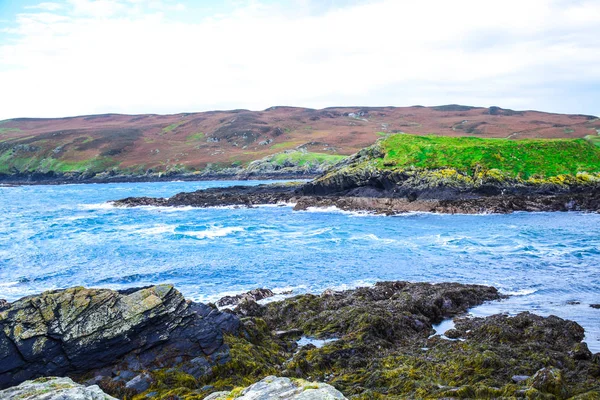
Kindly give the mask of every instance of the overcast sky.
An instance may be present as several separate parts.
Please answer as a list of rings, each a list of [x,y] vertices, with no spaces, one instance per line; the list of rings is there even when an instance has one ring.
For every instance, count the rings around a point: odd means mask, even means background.
[[[20,117],[55,117],[102,113],[171,113],[240,108],[259,110],[278,104],[317,108],[342,105],[393,106],[459,104],[600,115],[600,0],[505,0],[501,1],[441,0],[297,0],[283,1],[73,0],[48,2],[0,0],[0,119]]]

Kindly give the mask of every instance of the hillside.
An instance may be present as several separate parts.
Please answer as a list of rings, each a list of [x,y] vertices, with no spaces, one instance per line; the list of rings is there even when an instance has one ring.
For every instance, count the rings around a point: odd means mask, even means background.
[[[600,183],[600,150],[594,137],[586,139],[526,139],[518,140],[457,137],[423,136],[399,134],[388,136],[344,161],[306,185],[304,189],[305,194],[383,197],[432,198],[439,199],[488,195],[563,192],[592,186],[597,187]]]
[[[235,175],[251,162],[264,158],[270,164],[266,170],[279,171],[271,160],[290,167],[288,162],[282,162],[281,156],[301,166],[306,174],[319,173],[318,169],[312,169],[315,160],[335,160],[325,155],[351,155],[389,133],[437,134],[447,136],[470,136],[484,138],[581,138],[592,134],[594,141],[600,129],[600,120],[591,116],[552,114],[534,111],[513,111],[496,107],[484,108],[451,105],[436,107],[370,107],[330,108],[319,110],[288,107],[273,107],[263,111],[232,110],[170,115],[121,115],[113,114],[51,119],[35,119],[23,118],[0,121],[0,176],[39,176],[44,174],[90,178],[96,174],[137,176],[160,173],[174,174],[193,173]],[[300,150],[299,154],[268,157],[287,150]],[[259,176],[263,169],[254,172]]]

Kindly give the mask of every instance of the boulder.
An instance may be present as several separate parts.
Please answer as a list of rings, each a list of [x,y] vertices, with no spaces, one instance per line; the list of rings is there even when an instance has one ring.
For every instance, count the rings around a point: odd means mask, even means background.
[[[558,397],[559,398],[563,398],[567,397],[567,388],[561,370],[551,367],[541,369],[535,373],[535,374],[530,380],[530,385],[534,388],[543,393],[548,393]]]
[[[0,399],[7,400],[109,400],[117,400],[117,399],[104,393],[97,385],[87,386],[80,385],[65,377],[50,377],[46,378],[39,378],[35,380],[26,381],[14,387],[0,391]]]
[[[180,293],[169,284],[119,291],[104,289],[88,289],[81,287],[45,292],[39,295],[22,298],[0,311],[0,389],[16,385],[26,380],[44,376],[81,376],[85,374],[94,376],[96,370],[107,369],[137,371],[150,370],[178,365],[185,369],[190,360],[202,357],[211,365],[211,355],[218,354],[219,359],[227,358],[228,347],[223,340],[224,333],[237,333],[240,326],[239,318],[231,314],[224,313],[204,304],[186,301]],[[196,369],[202,373],[207,372],[206,368]]]
[[[262,288],[258,288],[245,293],[232,296],[226,296],[217,301],[216,304],[219,307],[236,306],[242,302],[251,300],[254,301],[259,301],[266,298],[271,297],[275,295],[270,289]]]
[[[205,400],[222,400],[234,398],[234,395],[237,400],[257,400],[261,399],[284,400],[327,400],[346,399],[343,394],[328,384],[313,382],[308,382],[300,379],[292,380],[288,378],[269,376],[254,384],[244,389],[237,389],[231,392],[217,392],[205,398]]]

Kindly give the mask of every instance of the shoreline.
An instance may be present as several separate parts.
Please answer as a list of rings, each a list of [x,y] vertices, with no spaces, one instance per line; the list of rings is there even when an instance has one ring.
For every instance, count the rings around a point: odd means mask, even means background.
[[[54,177],[32,178],[29,176],[25,178],[14,178],[10,176],[0,174],[0,187],[21,186],[52,185],[95,184],[126,183],[141,183],[164,182],[182,181],[187,182],[200,181],[258,181],[263,180],[267,181],[290,180],[306,180],[315,178],[318,174],[209,174],[211,175],[180,174],[157,176],[118,176],[106,178]]]
[[[254,186],[234,186],[199,190],[192,192],[182,192],[168,198],[134,197],[113,200],[112,205],[119,207],[153,206],[176,207],[190,206],[203,208],[221,206],[242,206],[251,207],[260,205],[295,204],[294,211],[307,210],[313,208],[324,208],[335,207],[340,210],[354,212],[366,212],[385,215],[396,215],[411,212],[426,212],[446,214],[504,214],[518,211],[533,212],[562,211],[600,212],[600,190],[594,186],[585,191],[580,188],[569,192],[543,193],[532,191],[528,193],[487,196],[468,196],[469,192],[462,192],[454,197],[438,199],[434,198],[425,198],[387,197],[385,192],[360,193],[354,196],[345,194],[317,195],[304,193],[310,184],[290,183],[288,184],[266,184]]]
[[[272,375],[321,381],[333,386],[348,397],[375,393],[386,398],[454,398],[457,393],[467,393],[469,398],[521,397],[525,392],[567,398],[573,395],[597,395],[600,388],[593,381],[600,375],[600,353],[594,355],[584,340],[584,329],[576,322],[553,316],[546,317],[527,312],[510,315],[469,316],[469,309],[508,298],[493,286],[440,282],[378,281],[373,286],[342,290],[326,290],[320,294],[302,294],[260,305],[259,301],[273,294],[269,289],[258,289],[219,300],[232,306],[229,311],[219,310],[216,306],[187,300],[174,286],[166,284],[118,290],[75,287],[29,296],[10,303],[0,303],[0,348],[8,343],[4,357],[12,360],[0,374],[0,389],[20,384],[27,379],[49,376],[66,376],[87,386],[97,384],[106,392],[118,398],[152,394],[162,399],[177,390],[178,395],[206,396],[215,391],[230,390]],[[38,334],[32,337],[21,328],[23,315]],[[158,330],[166,332],[160,339],[154,332]],[[393,385],[401,377],[405,385]],[[91,330],[82,331],[80,326],[89,326]]]

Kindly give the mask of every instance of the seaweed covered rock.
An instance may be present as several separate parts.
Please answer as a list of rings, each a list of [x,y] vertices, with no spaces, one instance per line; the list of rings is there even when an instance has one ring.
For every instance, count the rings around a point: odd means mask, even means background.
[[[451,340],[441,334],[433,335],[432,325],[446,318],[462,314],[469,308],[486,301],[503,298],[496,289],[484,286],[451,283],[437,284],[398,282],[383,282],[371,287],[340,292],[328,291],[319,296],[307,294],[264,305],[248,302],[241,303],[234,311],[247,320],[264,321],[273,332],[294,332],[316,338],[337,338],[319,347],[308,345],[294,350],[290,358],[279,369],[278,375],[325,382],[334,386],[351,399],[458,398],[535,398],[560,399],[578,395],[584,398],[598,398],[600,391],[597,356],[588,357],[583,339],[584,331],[577,323],[556,317],[542,317],[527,312],[515,316],[497,315],[481,318],[456,318]],[[553,380],[542,376],[544,368],[552,371]]]
[[[270,289],[262,288],[257,288],[245,293],[232,296],[226,296],[218,300],[215,304],[219,307],[226,307],[235,306],[239,304],[244,301],[259,301],[264,299],[276,295]]]
[[[117,400],[117,399],[104,393],[97,385],[87,386],[88,387],[73,382],[70,378],[60,377],[52,377],[50,378],[41,378],[31,381],[26,381],[17,386],[4,390],[0,390],[0,399],[7,400],[108,400]]]
[[[239,319],[233,315],[222,312],[203,304],[186,301],[181,294],[170,285],[160,285],[150,287],[118,291],[77,287],[64,290],[51,291],[18,300],[0,311],[0,387],[8,387],[39,376],[58,375],[82,376],[94,372],[104,376],[105,370],[140,371],[177,365],[200,376],[208,372],[214,364],[228,358],[228,347],[224,343],[224,334],[236,334],[240,326]]]
[[[269,376],[254,384],[246,388],[240,389],[236,389],[230,392],[221,392],[215,393],[205,398],[205,400],[225,400],[233,398],[240,400],[271,399],[276,400],[326,400],[347,399],[340,392],[333,387],[323,383],[309,382],[301,380],[292,380],[288,378]]]
[[[361,288],[340,292],[327,291],[320,296],[308,294],[261,306],[246,302],[234,310],[241,315],[261,317],[271,326],[280,330],[301,329],[305,334],[320,338],[339,337],[346,335],[359,336],[364,340],[390,343],[406,341],[414,336],[427,337],[431,332],[433,323],[439,322],[443,319],[463,313],[469,308],[489,300],[494,300],[502,298],[496,288],[486,286],[451,283],[430,284],[426,283],[392,282],[380,282],[371,287]]]

